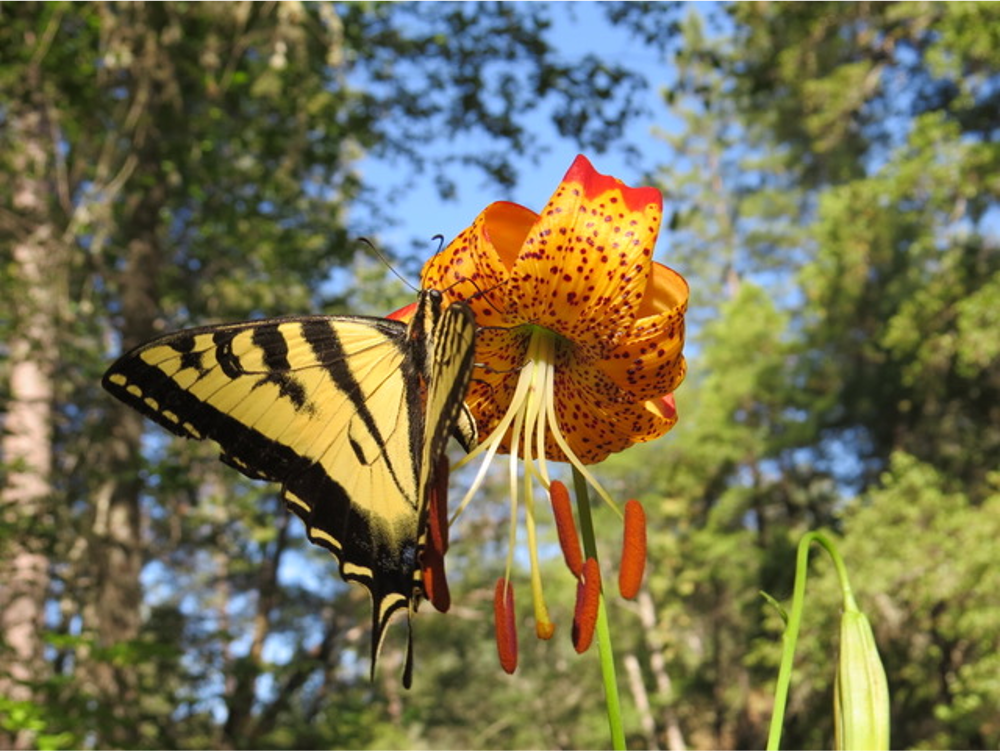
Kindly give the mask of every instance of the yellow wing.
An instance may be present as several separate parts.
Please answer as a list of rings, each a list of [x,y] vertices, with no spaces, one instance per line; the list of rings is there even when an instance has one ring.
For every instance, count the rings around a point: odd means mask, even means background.
[[[460,303],[445,308],[437,291],[422,291],[411,323],[364,317],[297,317],[190,329],[160,337],[123,355],[105,374],[102,385],[113,395],[179,436],[216,441],[223,460],[252,478],[279,482],[287,505],[305,521],[308,539],[331,550],[338,558],[343,578],[365,585],[373,600],[373,668],[389,618],[402,608],[412,612],[423,589],[419,571],[433,471],[451,432],[472,443],[472,429],[463,402],[473,366],[475,322],[469,307]]]

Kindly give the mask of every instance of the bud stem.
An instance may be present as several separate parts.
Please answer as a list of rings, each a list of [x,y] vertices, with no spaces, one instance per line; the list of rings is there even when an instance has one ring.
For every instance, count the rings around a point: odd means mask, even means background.
[[[786,703],[793,667],[795,647],[799,632],[805,595],[808,557],[810,543],[817,543],[829,554],[835,566],[842,594],[844,611],[857,611],[844,561],[829,538],[819,532],[811,532],[804,535],[798,543],[796,573],[792,601],[782,638],[783,652],[775,692],[773,712],[766,749],[772,751],[779,749]]]

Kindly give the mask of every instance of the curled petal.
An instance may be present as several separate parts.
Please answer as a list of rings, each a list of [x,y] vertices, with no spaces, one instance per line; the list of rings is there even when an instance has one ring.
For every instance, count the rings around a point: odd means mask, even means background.
[[[687,307],[689,292],[688,284],[682,275],[665,265],[655,262],[652,266],[652,273],[637,315],[637,323],[634,327],[634,336],[642,334],[647,325],[646,320],[668,312],[675,314],[680,311],[684,313]]]
[[[417,307],[417,302],[413,302],[386,316],[387,319],[409,322],[413,316],[413,314]]]
[[[649,400],[627,403],[620,403],[607,397],[611,393],[616,394],[615,386],[597,370],[584,367],[580,367],[564,373],[565,378],[558,379],[554,386],[554,399],[559,407],[557,415],[561,430],[572,450],[584,464],[593,464],[604,460],[608,455],[622,450],[637,443],[653,440],[667,433],[677,423],[677,417],[651,405]],[[564,459],[563,452],[554,444],[547,443],[547,458],[559,461]],[[602,384],[602,388],[595,388],[594,383]]]
[[[671,393],[659,399],[645,402],[646,409],[659,416],[667,421],[676,422],[678,418],[678,414],[674,394]]]
[[[636,401],[656,398],[675,390],[685,375],[685,362],[682,352],[685,332],[684,319],[686,305],[683,297],[682,302],[636,321],[630,335],[608,350],[595,365],[619,391],[608,396],[614,401]],[[666,267],[655,265],[655,270],[662,270],[681,281],[678,275]]]
[[[478,215],[473,224],[465,230],[444,249],[427,262],[422,272],[422,288],[441,290],[449,301],[462,300],[471,304],[480,327],[510,327],[524,322],[516,310],[512,316],[513,302],[505,292],[510,278],[511,266],[527,234],[538,216],[534,212],[517,204],[506,202],[495,202]]]

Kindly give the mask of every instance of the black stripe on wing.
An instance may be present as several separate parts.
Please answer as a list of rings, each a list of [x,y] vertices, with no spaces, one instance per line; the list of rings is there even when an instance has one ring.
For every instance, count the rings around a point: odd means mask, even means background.
[[[313,354],[311,361],[298,367],[323,367],[346,393],[355,410],[385,454],[386,446],[364,401],[362,389],[345,362],[352,355],[344,351],[333,329],[340,320],[373,327],[374,333],[403,354],[406,349],[406,325],[400,322],[359,317],[298,317],[187,330],[158,338],[123,355],[109,369],[101,383],[111,394],[176,435],[188,438],[213,440],[222,448],[221,460],[251,478],[281,483],[286,504],[305,522],[309,539],[336,554],[343,579],[361,583],[370,591],[381,634],[393,613],[408,604],[414,589],[413,575],[416,565],[417,516],[413,542],[403,550],[386,544],[374,531],[366,515],[357,508],[343,486],[319,464],[226,413],[188,391],[160,367],[146,362],[141,355],[157,348],[163,355],[157,363],[167,365],[173,374],[182,369],[206,377],[217,367],[231,380],[256,378],[259,384],[272,383],[299,409],[305,409],[310,399],[299,382],[289,376],[297,367],[289,362],[289,345],[279,326],[297,323]],[[253,344],[260,349],[265,368],[249,373],[232,349],[235,337],[251,331]],[[198,336],[211,335],[212,347],[200,352],[195,349]]]

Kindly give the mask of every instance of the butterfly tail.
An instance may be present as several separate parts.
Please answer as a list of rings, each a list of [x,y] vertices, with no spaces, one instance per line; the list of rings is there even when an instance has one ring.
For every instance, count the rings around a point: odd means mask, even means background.
[[[385,635],[385,631],[393,616],[399,608],[407,606],[407,640],[405,660],[402,682],[405,689],[409,689],[411,685],[413,672],[413,636],[411,616],[415,608],[402,601],[384,598],[379,602],[374,602],[371,648],[370,675],[370,680],[374,682],[379,656]],[[388,600],[393,603],[392,607],[388,605]]]
[[[405,664],[402,679],[402,683],[405,689],[409,689],[411,687],[413,671],[413,632],[411,628],[411,617],[409,611],[408,616],[408,631]]]

